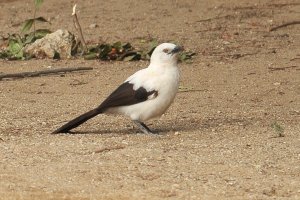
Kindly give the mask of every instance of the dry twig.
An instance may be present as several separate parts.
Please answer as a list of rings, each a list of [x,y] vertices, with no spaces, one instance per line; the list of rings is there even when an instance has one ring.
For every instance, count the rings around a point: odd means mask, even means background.
[[[287,67],[269,67],[268,69],[271,71],[277,71],[289,69],[293,68],[297,68],[299,66],[289,66]]]
[[[105,151],[109,151],[114,150],[123,149],[126,147],[124,146],[120,146],[122,145],[119,146],[105,147],[95,151],[92,153],[101,153]]]
[[[87,45],[84,39],[83,33],[76,13],[76,5],[77,7],[76,3],[73,8],[72,17],[73,15],[73,21],[75,28],[79,33],[80,37],[80,40],[84,47],[85,52],[89,52],[88,51]]]
[[[5,74],[1,74],[0,76],[0,80],[7,78],[19,78],[32,77],[36,77],[42,75],[52,74],[56,74],[69,72],[78,71],[87,70],[91,70],[94,68],[90,67],[75,67],[71,68],[62,68],[47,70],[38,71],[34,72],[23,72],[19,73]]]
[[[276,7],[280,8],[288,6],[295,6],[300,5],[300,3],[270,3],[272,4],[267,4],[267,6],[272,7]]]
[[[292,22],[287,22],[277,26],[273,27],[268,31],[271,31],[269,32],[274,31],[281,28],[292,25],[300,24],[300,21],[290,21]]]
[[[298,57],[290,59],[290,61],[300,60],[300,58],[296,58]]]

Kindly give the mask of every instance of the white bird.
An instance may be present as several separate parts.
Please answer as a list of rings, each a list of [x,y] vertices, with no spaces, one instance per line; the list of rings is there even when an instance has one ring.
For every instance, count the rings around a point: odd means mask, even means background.
[[[65,133],[78,126],[90,119],[101,113],[116,114],[121,114],[129,117],[140,129],[143,133],[153,133],[144,123],[146,121],[153,118],[161,116],[169,107],[175,98],[179,85],[179,78],[180,76],[177,64],[178,58],[178,54],[182,49],[181,47],[170,43],[163,43],[156,47],[151,56],[150,63],[148,67],[138,71],[132,75],[103,101],[98,107],[83,114],[67,123],[53,132],[53,134],[60,133]]]

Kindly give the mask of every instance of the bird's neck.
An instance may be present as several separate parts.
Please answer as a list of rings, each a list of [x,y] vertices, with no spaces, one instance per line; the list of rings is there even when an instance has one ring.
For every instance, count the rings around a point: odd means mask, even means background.
[[[158,69],[170,69],[177,68],[177,62],[151,62],[149,66],[149,68]]]

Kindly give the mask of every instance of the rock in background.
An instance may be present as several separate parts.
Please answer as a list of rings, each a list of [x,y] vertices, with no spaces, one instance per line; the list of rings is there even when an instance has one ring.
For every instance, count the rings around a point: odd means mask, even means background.
[[[24,50],[26,54],[28,54],[37,58],[69,58],[71,57],[72,47],[74,46],[75,42],[75,38],[73,34],[66,30],[62,30],[60,29],[55,32],[47,35],[41,39],[36,40],[35,42],[26,46]]]

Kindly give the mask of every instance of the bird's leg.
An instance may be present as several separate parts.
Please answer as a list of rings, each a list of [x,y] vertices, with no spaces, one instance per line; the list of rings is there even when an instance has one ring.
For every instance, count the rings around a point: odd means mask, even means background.
[[[142,132],[143,130],[143,133],[148,134],[153,134],[153,133],[144,123],[137,120],[133,120],[134,123],[139,127]]]

